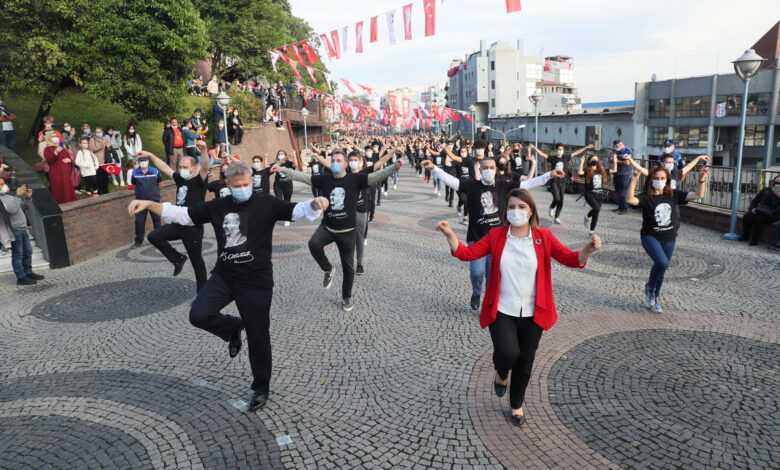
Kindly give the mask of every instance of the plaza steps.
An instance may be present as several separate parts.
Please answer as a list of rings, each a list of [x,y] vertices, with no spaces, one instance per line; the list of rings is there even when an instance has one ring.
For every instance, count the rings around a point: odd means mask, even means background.
[[[35,245],[35,241],[31,236],[31,243],[33,244],[32,265],[34,271],[41,269],[49,269],[49,262],[46,261],[40,248]],[[11,260],[11,250],[9,246],[6,251],[0,250],[0,273],[12,273],[13,271]]]

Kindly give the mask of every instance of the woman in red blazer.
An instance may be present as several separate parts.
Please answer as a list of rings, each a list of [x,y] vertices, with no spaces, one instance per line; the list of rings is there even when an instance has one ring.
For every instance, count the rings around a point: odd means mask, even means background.
[[[594,234],[580,252],[572,252],[558,240],[549,229],[540,228],[537,209],[531,193],[525,190],[515,189],[509,192],[502,219],[504,226],[494,228],[483,238],[468,247],[459,242],[446,221],[440,222],[437,228],[447,237],[453,256],[467,262],[491,254],[490,275],[480,315],[481,328],[489,327],[494,347],[493,360],[497,375],[494,385],[497,396],[503,396],[507,387],[508,373],[511,368],[513,378],[510,392],[511,422],[518,427],[524,423],[522,406],[526,389],[529,381],[536,349],[543,330],[549,330],[558,318],[553,298],[551,274],[551,258],[566,266],[583,268],[591,254],[601,248],[601,240]]]

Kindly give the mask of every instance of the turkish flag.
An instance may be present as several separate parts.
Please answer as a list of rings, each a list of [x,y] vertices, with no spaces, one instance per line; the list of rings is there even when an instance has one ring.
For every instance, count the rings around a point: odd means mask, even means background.
[[[431,36],[435,34],[435,29],[436,11],[435,0],[423,0],[425,15],[425,37]]]
[[[440,112],[440,108],[436,105],[431,105],[433,115],[437,120],[442,121],[441,115]]]
[[[375,16],[370,19],[370,43],[376,42],[378,39],[378,23],[377,16]]]
[[[519,0],[506,0],[507,13],[513,13],[511,12],[521,11],[521,1]]]
[[[288,63],[291,67],[298,80],[301,80],[301,77],[298,71],[297,70],[298,62],[295,60],[290,59]]]
[[[409,98],[405,97],[402,100],[402,106],[403,116],[407,118],[410,116],[411,111]]]
[[[465,119],[470,122],[472,121],[472,117],[470,113],[464,112],[462,114]]]
[[[356,53],[362,53],[363,51],[362,43],[363,21],[361,21],[356,23],[355,29],[356,33]]]
[[[116,164],[107,164],[105,165],[101,165],[100,167],[107,173],[111,175],[119,175],[121,172],[121,166]]]
[[[415,115],[417,119],[420,119],[420,113],[418,109],[415,109],[414,111],[414,115]]]
[[[321,41],[325,44],[327,56],[329,60],[337,56],[331,43],[327,35],[325,34],[321,34],[320,37]]]
[[[339,31],[334,29],[331,33],[332,44],[335,51],[335,55],[337,59],[340,59],[341,55],[341,49],[339,35]]]
[[[306,68],[310,76],[313,83],[314,84],[318,83],[317,82],[314,72],[315,70],[314,68],[308,65],[305,65]]]
[[[412,8],[412,3],[404,6],[403,9],[404,28],[405,40],[412,40],[412,26],[411,22]]]
[[[294,50],[294,57],[299,63],[304,64],[304,59],[300,51],[297,46],[297,44],[293,44],[291,45],[293,52]]]
[[[360,84],[358,84],[358,86],[365,90],[369,95],[372,94],[372,90],[370,87]]]
[[[392,95],[388,94],[387,96],[388,98],[391,114],[395,115],[396,113],[396,107],[397,99],[396,95]]]
[[[354,95],[356,92],[354,88],[352,87],[350,83],[347,79],[341,78],[341,80],[349,91]]]
[[[319,57],[317,55],[314,50],[306,40],[302,40],[300,43],[303,49],[307,59],[310,65],[312,65],[319,61]]]

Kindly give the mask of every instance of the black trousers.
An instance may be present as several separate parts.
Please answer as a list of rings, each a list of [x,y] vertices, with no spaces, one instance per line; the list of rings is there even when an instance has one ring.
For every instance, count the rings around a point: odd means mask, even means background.
[[[88,193],[95,191],[97,186],[97,178],[95,174],[90,176],[82,176],[82,185]]]
[[[372,190],[373,192],[373,201],[375,201],[374,207],[377,206],[381,205],[382,187],[382,183],[380,182],[375,185]],[[372,212],[372,219],[373,217],[373,210]]]
[[[197,290],[199,293],[206,281],[206,267],[202,255],[202,242],[204,230],[202,225],[190,226],[184,226],[177,224],[166,224],[152,231],[147,237],[148,241],[160,251],[171,263],[175,263],[182,259],[183,255],[173,248],[169,242],[171,240],[181,239],[193,268],[196,280]]]
[[[495,369],[501,379],[506,379],[511,369],[512,375],[510,386],[510,404],[512,409],[519,409],[523,404],[525,394],[530,378],[535,355],[543,329],[533,321],[533,317],[514,317],[498,312],[496,320],[489,328],[494,348],[493,358]]]
[[[760,239],[761,233],[765,225],[772,223],[775,219],[769,215],[758,212],[754,213],[750,212],[746,212],[743,217],[742,234],[740,238],[743,241],[748,240],[751,245],[757,245]]]
[[[591,218],[590,229],[592,231],[594,231],[596,227],[601,207],[601,195],[585,190],[583,193],[586,202],[591,208],[587,215],[587,216]]]
[[[550,183],[552,195],[553,199],[550,208],[555,208],[555,218],[559,218],[561,212],[563,207],[565,190],[566,186],[566,180],[563,178],[553,178]]]
[[[626,211],[627,209],[626,199],[626,195],[631,178],[631,174],[622,175],[618,174],[613,177],[613,182],[619,210]]]
[[[333,268],[325,253],[324,248],[331,243],[335,242],[338,249],[342,265],[343,276],[342,289],[342,299],[351,298],[354,279],[354,266],[356,237],[353,231],[341,233],[334,233],[329,230],[321,223],[310,239],[308,244],[311,253],[315,260],[323,271],[329,271]]]
[[[212,276],[207,281],[191,306],[189,319],[192,325],[215,335],[228,342],[242,325],[246,332],[249,359],[253,377],[252,390],[262,393],[268,393],[272,368],[272,361],[270,335],[270,310],[272,298],[272,288],[264,289],[244,285],[213,272]],[[219,311],[234,300],[241,318],[223,314]]]
[[[107,172],[100,167],[97,168],[96,174],[97,188],[98,194],[109,194],[109,176]]]
[[[231,134],[229,131],[229,138],[233,138],[233,144],[236,145],[240,145],[242,141],[244,133],[244,132],[243,128],[240,128],[236,127]]]
[[[286,201],[290,201],[293,191],[293,184],[291,180],[286,182],[276,182],[273,188],[275,197]]]
[[[143,242],[146,224],[147,212],[151,217],[153,224],[154,229],[160,228],[161,222],[161,218],[148,210],[144,210],[135,215],[135,236],[134,240],[137,244]]]

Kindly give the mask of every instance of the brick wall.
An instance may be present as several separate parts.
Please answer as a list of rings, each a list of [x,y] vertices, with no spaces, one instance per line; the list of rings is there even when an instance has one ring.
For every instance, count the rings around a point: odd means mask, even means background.
[[[127,206],[134,198],[134,191],[125,190],[60,205],[62,212],[62,217],[71,265],[84,261],[108,251],[122,247],[130,246],[134,240],[135,227],[134,218],[128,215]],[[161,191],[162,201],[174,201],[176,188],[172,181],[165,181]],[[147,218],[147,235],[152,229],[151,218]]]

